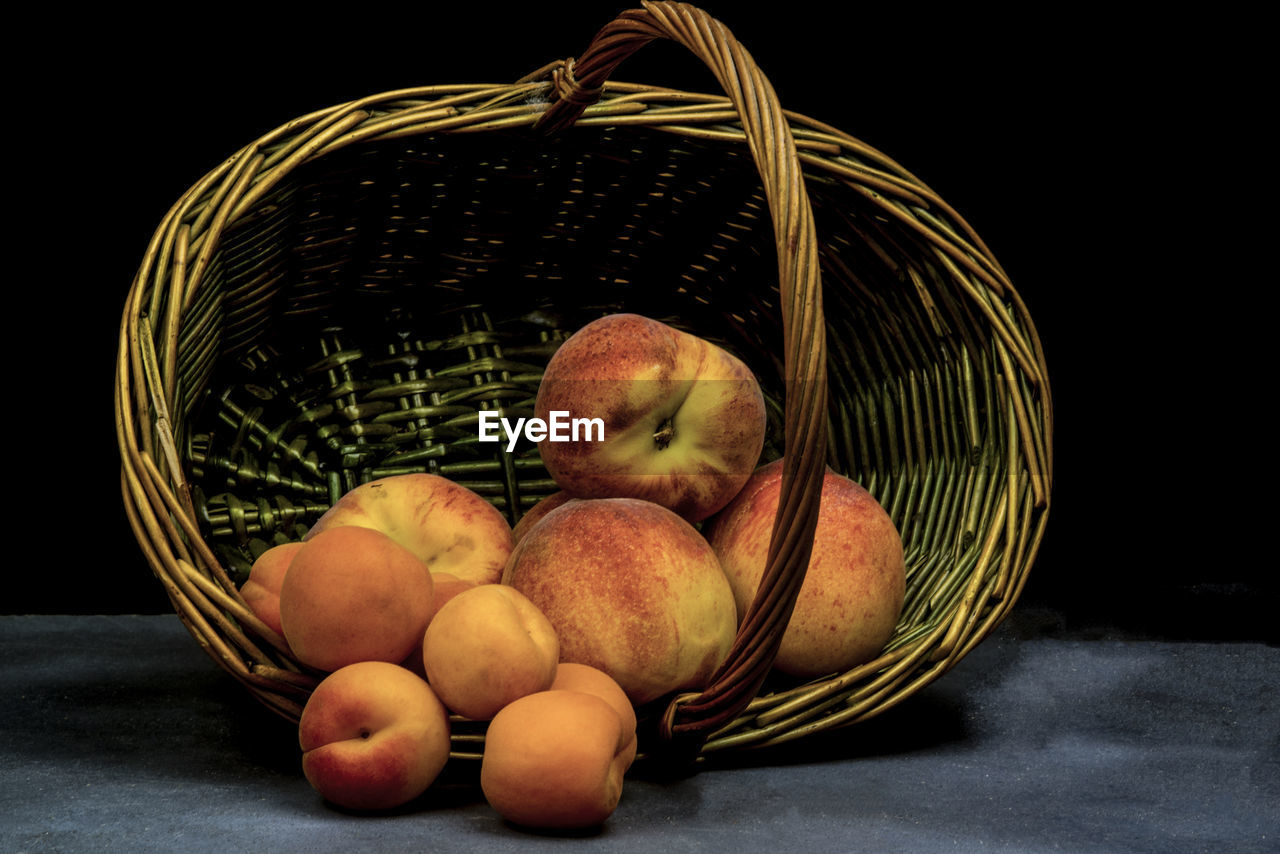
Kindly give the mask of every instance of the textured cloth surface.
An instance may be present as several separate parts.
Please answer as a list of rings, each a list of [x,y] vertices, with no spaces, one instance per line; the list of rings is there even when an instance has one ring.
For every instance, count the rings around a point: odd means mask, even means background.
[[[1017,637],[1003,629],[975,649],[952,671],[891,711],[862,724],[789,747],[733,755],[678,780],[629,776],[619,808],[599,832],[567,839],[524,833],[505,824],[485,803],[473,781],[474,764],[452,771],[422,799],[390,815],[347,814],[324,803],[301,776],[295,728],[269,712],[208,658],[174,616],[0,616],[0,851],[519,851],[558,848],[642,852],[1053,851],[1090,852],[1279,851],[1280,840],[1280,649],[1262,644],[1211,644]]]

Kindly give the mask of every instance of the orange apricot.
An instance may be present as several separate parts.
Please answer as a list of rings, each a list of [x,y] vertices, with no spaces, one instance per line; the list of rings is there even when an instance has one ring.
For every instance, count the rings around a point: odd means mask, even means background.
[[[530,694],[507,705],[496,714],[488,727],[481,767],[481,787],[486,800],[504,818],[519,826],[544,829],[583,829],[600,825],[616,810],[622,790],[628,740],[615,709],[601,697],[580,691],[554,690]]]
[[[280,619],[279,597],[285,575],[294,557],[303,546],[302,542],[290,542],[273,546],[258,556],[251,568],[248,579],[241,588],[241,595],[252,612],[276,633],[283,636],[283,630]]]
[[[450,727],[447,711],[424,680],[395,664],[369,661],[348,665],[327,676],[316,688],[304,708],[298,727],[304,775],[314,788],[329,801],[348,808],[370,810],[391,808],[404,804],[423,793],[432,784],[445,765],[450,753]]]
[[[438,611],[426,629],[423,646],[423,665],[428,680],[447,707],[458,714],[476,720],[487,720],[508,703],[527,694],[548,689],[554,679],[559,657],[559,643],[552,625],[524,595],[513,589],[499,584],[483,584],[457,594]]]
[[[618,714],[624,734],[630,734],[630,742],[623,751],[626,755],[624,770],[630,767],[635,757],[638,744],[636,735],[637,721],[635,710],[623,689],[613,678],[600,669],[582,663],[560,662],[550,690],[567,690],[593,694],[608,702]]]
[[[300,661],[317,669],[333,671],[353,662],[374,660],[396,663],[403,661],[418,643],[431,617],[434,601],[433,579],[426,564],[402,546],[372,528],[345,526],[330,529],[307,541],[296,554],[283,581],[280,597],[281,620],[285,638]]]

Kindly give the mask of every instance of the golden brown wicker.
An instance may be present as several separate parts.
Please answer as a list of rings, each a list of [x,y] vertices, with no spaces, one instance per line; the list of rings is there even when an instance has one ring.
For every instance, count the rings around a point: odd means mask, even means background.
[[[215,660],[276,712],[295,719],[316,679],[245,606],[236,589],[253,557],[273,543],[297,538],[342,491],[372,478],[407,471],[438,471],[482,493],[514,521],[553,488],[532,447],[510,454],[474,442],[477,410],[530,411],[542,364],[572,329],[610,310],[638,311],[696,332],[738,352],[755,370],[775,411],[768,456],[786,455],[787,467],[766,578],[726,663],[704,691],[670,698],[656,712],[647,750],[679,756],[787,741],[868,718],[900,702],[949,669],[1000,622],[1018,596],[1041,541],[1050,503],[1052,417],[1043,353],[1024,304],[980,238],[947,203],[891,159],[831,126],[784,110],[747,52],[718,21],[683,3],[648,3],[607,25],[580,58],[556,61],[513,84],[430,86],[378,94],[297,118],[243,147],[184,194],[157,229],[130,290],[120,334],[115,404],[124,501],[139,544],[191,634]],[[857,478],[886,506],[903,535],[908,564],[908,598],[895,635],[879,659],[799,686],[768,673],[808,560],[824,464]],[[615,82],[609,76],[625,57],[656,37],[681,43],[710,67],[728,97]],[[483,726],[455,731],[455,755],[476,757],[482,749]]]

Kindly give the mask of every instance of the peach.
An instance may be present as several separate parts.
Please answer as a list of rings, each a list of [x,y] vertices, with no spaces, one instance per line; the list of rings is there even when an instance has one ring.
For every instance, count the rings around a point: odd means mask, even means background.
[[[597,695],[575,691],[560,690],[535,693],[516,700],[499,711],[488,726],[480,774],[481,789],[487,801],[503,818],[519,826],[543,829],[581,829],[600,826],[616,809],[622,790],[628,738],[613,707]]]
[[[559,506],[526,533],[513,552],[502,580],[527,596],[547,616],[559,636],[562,661],[588,664],[609,674],[621,686],[633,704],[641,705],[676,690],[702,687],[729,651],[737,631],[733,593],[711,547],[687,521],[655,503],[629,498],[576,500]]]
[[[476,493],[441,476],[423,473],[386,477],[358,486],[345,494],[313,525],[304,538],[309,539],[330,528],[352,525],[378,530],[409,550],[425,562],[433,572],[446,572],[478,584],[497,582],[513,545],[511,527],[501,512]]]
[[[280,596],[281,619],[285,638],[298,659],[311,667],[331,671],[351,663],[368,660],[402,662],[421,639],[432,613],[434,600],[433,579],[425,563],[385,535],[366,527],[344,526],[325,531],[308,540],[296,554],[283,581]]]
[[[638,743],[636,732],[637,720],[635,711],[625,693],[614,679],[602,671],[589,665],[571,662],[561,662],[550,690],[568,690],[592,694],[606,700],[618,713],[624,733],[630,733],[629,743],[624,750],[624,772],[635,759]]]
[[[528,530],[550,511],[573,498],[568,493],[562,490],[545,497],[538,502],[523,515],[513,528],[513,542],[518,542]]]
[[[450,729],[447,711],[424,680],[401,667],[390,663],[369,661],[347,665],[323,679],[305,705],[298,726],[304,776],[323,797],[339,806],[363,810],[389,809],[411,801],[429,788],[445,765],[450,753]]]
[[[828,469],[824,476],[819,514],[811,557],[793,612],[774,663],[778,671],[800,677],[815,677],[846,670],[876,658],[891,637],[904,605],[905,569],[902,540],[888,514],[861,485]],[[782,460],[761,467],[730,504],[708,524],[707,535],[732,586],[740,619],[753,599],[765,569],[771,529],[781,490]]]
[[[283,630],[280,620],[279,596],[284,577],[294,556],[304,545],[300,542],[291,542],[276,545],[266,550],[253,562],[248,579],[241,588],[241,595],[252,612],[276,633],[283,636]]]
[[[459,593],[441,608],[426,629],[423,647],[423,664],[428,681],[448,708],[463,717],[486,721],[514,699],[549,688],[555,676],[559,655],[558,639],[550,622],[525,596],[511,587],[487,583]]]
[[[558,414],[572,425],[594,425],[582,430],[564,429],[564,441],[549,440],[539,443],[539,454],[549,474],[561,488],[577,498],[633,497],[661,504],[694,523],[722,508],[742,486],[758,464],[767,428],[766,406],[756,376],[744,362],[712,342],[641,315],[620,312],[596,319],[578,330],[559,347],[544,370],[535,401],[535,418],[550,425]]]

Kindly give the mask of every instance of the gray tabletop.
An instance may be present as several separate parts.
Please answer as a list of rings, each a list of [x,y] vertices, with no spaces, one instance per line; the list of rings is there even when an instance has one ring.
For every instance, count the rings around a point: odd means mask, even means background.
[[[570,838],[534,835],[508,826],[482,801],[470,765],[450,771],[426,796],[392,815],[353,815],[329,807],[302,779],[293,726],[272,715],[207,657],[172,616],[3,616],[0,627],[0,848],[4,851],[329,851],[520,851],[556,847],[617,851],[1073,851],[1280,851],[1280,649],[1262,644],[1208,644],[1025,637],[1003,628],[938,681],[880,718],[781,751],[742,754],[677,780],[630,776],[617,811],[599,832]]]

